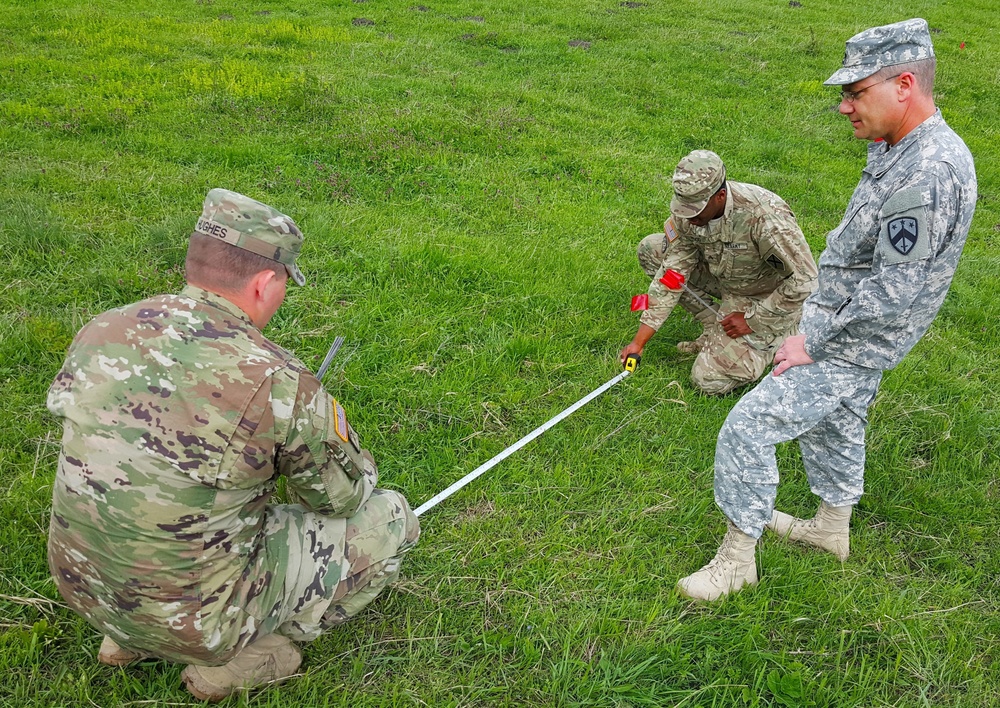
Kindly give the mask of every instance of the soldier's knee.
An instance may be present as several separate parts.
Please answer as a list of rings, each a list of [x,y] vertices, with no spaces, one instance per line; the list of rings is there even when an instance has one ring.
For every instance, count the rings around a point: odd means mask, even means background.
[[[710,367],[701,365],[696,361],[691,373],[692,383],[704,394],[718,396],[727,394],[735,389],[751,382],[753,380],[729,371],[723,371]]]
[[[379,489],[375,491],[382,497],[383,502],[387,507],[386,515],[389,529],[389,535],[398,540],[397,552],[401,553],[411,548],[416,544],[420,534],[420,527],[419,520],[413,512],[406,498],[400,493],[392,490]]]

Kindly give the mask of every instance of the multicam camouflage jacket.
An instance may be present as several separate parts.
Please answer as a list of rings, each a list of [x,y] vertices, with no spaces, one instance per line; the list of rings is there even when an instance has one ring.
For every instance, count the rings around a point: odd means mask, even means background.
[[[246,629],[270,614],[280,594],[288,560],[264,545],[266,510],[279,476],[285,475],[287,496],[298,505],[335,517],[350,517],[371,496],[378,470],[363,451],[341,405],[324,392],[318,380],[290,353],[269,341],[236,306],[219,296],[188,285],[180,294],[159,296],[100,315],[79,332],[49,393],[48,408],[63,420],[63,443],[55,481],[49,541],[49,567],[67,603],[98,629],[120,640],[142,635],[142,649],[180,661],[218,662],[247,640]],[[340,580],[338,567],[332,567],[333,583]]]
[[[670,242],[665,257],[648,290],[650,306],[641,316],[640,322],[658,330],[679,300],[682,291],[671,291],[659,281],[667,269],[677,270],[687,277],[702,263],[718,281],[723,298],[722,315],[737,311],[745,312],[747,323],[753,331],[766,335],[786,335],[795,329],[799,319],[803,302],[815,287],[817,270],[810,249],[787,204],[772,192],[755,185],[729,181],[725,211],[722,217],[703,227],[695,227],[686,220],[670,218],[665,225],[665,238]]]
[[[827,246],[819,260],[819,287],[805,304],[800,331],[806,335],[805,349],[814,360],[836,358],[869,368],[892,369],[925,333],[936,315],[949,288],[970,227],[977,198],[977,183],[972,156],[963,141],[936,112],[892,147],[882,142],[869,145],[867,165],[839,226],[827,235]]]

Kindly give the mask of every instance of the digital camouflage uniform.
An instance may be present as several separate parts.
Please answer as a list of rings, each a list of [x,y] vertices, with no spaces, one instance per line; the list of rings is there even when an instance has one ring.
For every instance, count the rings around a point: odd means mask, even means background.
[[[758,379],[770,362],[774,351],[784,338],[796,333],[803,301],[814,289],[817,270],[810,249],[787,204],[776,195],[756,185],[728,181],[725,213],[704,227],[696,227],[683,218],[672,217],[665,223],[664,232],[648,235],[638,246],[638,259],[643,269],[652,279],[649,289],[649,309],[642,314],[640,322],[658,330],[678,303],[702,324],[705,332],[697,339],[701,349],[692,368],[692,382],[706,393],[721,394]],[[688,287],[709,303],[714,297],[721,301],[720,311],[723,316],[733,312],[744,312],[753,334],[733,339],[727,336],[713,313],[685,291],[671,291],[659,280],[669,268],[685,275]]]
[[[963,142],[936,112],[891,148],[884,141],[869,144],[867,165],[839,226],[827,235],[827,247],[819,261],[819,288],[805,303],[800,329],[813,364],[792,367],[778,377],[769,376],[733,407],[719,435],[715,463],[715,497],[724,514],[745,533],[758,538],[772,513],[778,479],[774,445],[798,437],[811,490],[831,506],[855,505],[863,494],[864,439],[868,407],[876,394],[883,370],[893,369],[929,328],[947,293],[969,230],[977,197],[977,184],[972,156]],[[898,41],[889,60],[903,56],[906,62],[933,56],[927,26],[921,19],[866,31],[849,40],[845,66],[827,83],[848,84],[871,75],[883,64],[872,68],[870,46]]]
[[[49,393],[48,408],[63,420],[63,441],[54,490],[49,542],[49,564],[59,590],[70,607],[123,646],[169,660],[207,665],[224,663],[257,636],[277,633],[295,640],[310,640],[356,613],[398,574],[400,555],[416,543],[420,528],[405,499],[396,492],[376,489],[377,469],[349,422],[344,408],[292,354],[268,340],[238,307],[222,297],[190,285],[178,295],[159,296],[99,315],[79,332]],[[240,218],[238,199],[236,213],[199,220],[198,230],[222,239],[254,233]],[[274,504],[271,499],[281,475],[291,504]],[[209,218],[213,200],[223,207],[228,194],[214,189],[205,205]],[[294,254],[271,253],[294,268]],[[257,245],[276,240],[264,234]]]

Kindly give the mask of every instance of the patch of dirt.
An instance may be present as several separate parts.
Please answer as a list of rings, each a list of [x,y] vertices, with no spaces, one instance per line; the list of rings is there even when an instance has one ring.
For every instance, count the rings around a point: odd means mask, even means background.
[[[506,53],[510,54],[518,52],[520,48],[513,46],[505,46],[500,48],[500,51]]]
[[[569,47],[578,47],[586,50],[591,48],[592,44],[590,41],[582,40],[571,40],[567,43]]]
[[[234,16],[230,14],[224,14],[226,13],[219,15],[218,19],[221,21],[226,21],[233,20]]]
[[[631,9],[636,9],[646,7],[648,3],[641,2],[637,2],[633,0],[624,0],[626,1],[619,2],[619,6]]]
[[[454,525],[458,525],[481,518],[487,517],[495,513],[495,507],[492,501],[483,501],[459,513],[455,518]]]
[[[474,22],[479,23],[483,23],[485,19],[481,16],[467,16],[460,18],[466,21]]]
[[[361,17],[352,19],[352,25],[357,26],[374,26],[375,22],[369,18],[365,18]]]
[[[802,7],[802,3],[797,0],[790,0],[789,3],[789,7],[793,8],[797,8]]]
[[[426,6],[422,5],[419,5],[411,7],[412,10],[420,12],[426,12],[430,11],[430,8]]]
[[[476,38],[476,35],[472,33],[468,33],[461,35],[460,39],[465,40],[463,41],[468,41],[472,40]]]
[[[930,31],[930,32],[934,34],[939,34],[943,33],[944,30],[940,28],[932,27],[931,26]]]
[[[271,11],[267,10],[260,10],[255,12],[256,15],[263,16],[267,16],[271,15]]]

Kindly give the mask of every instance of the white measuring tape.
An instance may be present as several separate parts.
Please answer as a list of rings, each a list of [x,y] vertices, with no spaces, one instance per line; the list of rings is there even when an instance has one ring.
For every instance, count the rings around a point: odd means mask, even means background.
[[[414,514],[418,517],[444,500],[483,474],[515,452],[606,391],[628,376],[633,371],[625,370],[569,407],[558,414],[459,480],[448,487],[414,510]]]

